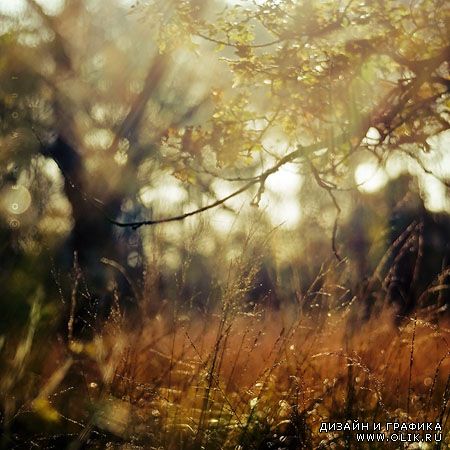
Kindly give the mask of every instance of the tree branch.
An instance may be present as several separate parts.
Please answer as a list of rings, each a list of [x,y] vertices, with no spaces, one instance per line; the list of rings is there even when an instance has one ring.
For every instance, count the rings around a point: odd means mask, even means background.
[[[228,41],[224,41],[219,39],[213,38],[204,34],[197,32],[196,35],[210,42],[220,45],[237,48],[239,47],[244,48],[263,48],[271,46],[279,43],[284,40],[280,38],[266,43],[258,44],[249,44],[235,43]]]
[[[137,229],[143,226],[149,225],[153,225],[184,220],[184,219],[198,214],[221,205],[230,199],[235,197],[246,191],[256,184],[264,185],[265,182],[270,175],[276,172],[284,165],[304,155],[306,155],[319,149],[324,147],[323,143],[319,142],[308,146],[298,146],[297,149],[289,153],[282,158],[274,165],[253,179],[240,188],[228,195],[207,205],[183,214],[173,216],[160,219],[129,222],[122,222],[109,218],[107,219],[113,224],[120,227],[129,227],[133,229]],[[346,140],[344,136],[340,137],[343,143]]]
[[[152,225],[171,222],[180,221],[208,210],[214,208],[223,204],[228,200],[248,190],[248,189],[259,181],[259,179],[251,181],[239,189],[235,191],[227,196],[205,206],[189,212],[174,216],[161,219],[151,220],[138,221],[134,222],[122,222],[109,218],[108,219],[111,223],[119,227],[129,227],[135,230],[143,226]]]

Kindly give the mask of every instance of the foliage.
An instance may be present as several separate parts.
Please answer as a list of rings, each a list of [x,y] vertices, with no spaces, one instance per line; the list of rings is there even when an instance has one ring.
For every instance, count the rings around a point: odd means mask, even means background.
[[[218,87],[211,92],[214,99],[214,113],[208,122],[182,130],[183,136],[178,148],[186,152],[191,165],[197,168],[203,149],[213,149],[219,168],[236,167],[248,158],[251,167],[256,168],[260,163],[259,151],[273,156],[262,160],[273,166],[256,176],[255,184],[261,185],[255,199],[259,200],[266,178],[281,166],[291,161],[298,161],[302,171],[309,172],[320,186],[331,192],[344,184],[356,154],[366,151],[372,153],[383,164],[394,151],[403,150],[420,161],[420,150],[429,151],[429,137],[448,129],[448,59],[450,50],[448,39],[448,12],[443,2],[423,1],[412,6],[400,1],[348,2],[266,1],[259,6],[250,2],[228,7],[219,11],[196,2],[180,2],[164,16],[163,40],[178,36],[198,42],[198,37],[213,43],[221,58],[231,70],[233,79],[232,94],[227,95]],[[279,128],[289,149],[272,154],[264,145],[264,135],[274,128]]]
[[[270,1],[258,5],[250,2],[223,7],[219,2],[156,2],[134,8],[134,15],[141,17],[146,42],[139,47],[152,59],[152,51],[157,50],[147,71],[128,50],[132,43],[124,37],[117,43],[109,36],[115,29],[103,29],[82,10],[82,2],[72,2],[57,16],[50,16],[31,0],[29,21],[3,35],[3,95],[3,139],[6,145],[2,156],[4,167],[17,171],[39,152],[51,156],[45,137],[52,133],[68,139],[83,159],[85,167],[107,167],[108,178],[102,177],[103,203],[115,192],[125,200],[127,195],[134,197],[146,180],[150,167],[170,170],[189,190],[189,184],[206,190],[215,176],[242,182],[235,195],[255,187],[254,203],[259,203],[267,178],[288,162],[296,161],[302,171],[332,196],[335,189],[351,188],[352,170],[361,153],[373,154],[382,165],[394,152],[403,151],[411,158],[421,161],[421,150],[430,151],[430,138],[448,129],[448,22],[448,10],[441,0],[423,0],[411,6],[401,1],[354,2]],[[80,62],[80,35],[65,33],[64,26],[77,15],[85,22],[79,32],[90,36],[91,55]],[[99,185],[80,182],[87,198],[98,197]],[[266,136],[276,132],[283,143],[275,150],[268,148]],[[126,81],[113,62],[120,61],[129,68]],[[170,78],[170,90],[161,83],[162,77]],[[132,173],[140,174],[133,184],[129,182]],[[189,60],[201,65],[201,70],[194,69]],[[214,74],[219,70],[224,72],[221,78]]]

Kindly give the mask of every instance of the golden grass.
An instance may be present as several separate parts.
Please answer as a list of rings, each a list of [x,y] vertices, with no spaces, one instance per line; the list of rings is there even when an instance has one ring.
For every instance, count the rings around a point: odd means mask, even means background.
[[[231,270],[216,309],[208,313],[200,313],[179,303],[162,302],[159,312],[149,298],[140,298],[139,314],[132,316],[120,310],[118,298],[108,318],[91,340],[77,340],[69,326],[69,338],[36,331],[39,307],[34,307],[27,332],[22,339],[16,335],[3,346],[2,357],[7,363],[1,372],[3,448],[30,448],[34,445],[45,448],[238,449],[398,448],[395,443],[374,444],[358,443],[352,433],[320,433],[321,422],[355,420],[371,422],[439,422],[443,429],[443,442],[420,448],[445,448],[449,441],[450,361],[450,322],[445,316],[420,314],[399,319],[394,308],[384,302],[382,290],[354,296],[352,300],[342,304],[342,271],[328,269],[296,305],[291,303],[276,311],[262,306],[253,310],[244,304],[245,296],[251,287],[254,271],[245,270],[243,259]],[[369,318],[365,312],[369,301],[377,302]],[[322,306],[305,313],[307,301]]]
[[[119,313],[91,343],[72,342],[68,350],[62,342],[55,345],[46,364],[50,379],[73,357],[72,374],[67,376],[66,384],[75,383],[71,390],[54,396],[47,394],[51,401],[34,412],[48,420],[57,412],[75,436],[79,446],[111,441],[134,443],[141,448],[299,448],[352,448],[351,436],[319,433],[321,422],[354,419],[361,421],[445,422],[448,415],[448,376],[450,372],[449,323],[432,323],[416,318],[408,319],[401,327],[395,326],[394,311],[386,309],[366,322],[356,322],[349,310],[330,313],[319,323],[311,318],[297,317],[294,307],[276,312],[250,313],[224,310],[206,317],[171,312],[148,319],[135,331],[124,331]]]

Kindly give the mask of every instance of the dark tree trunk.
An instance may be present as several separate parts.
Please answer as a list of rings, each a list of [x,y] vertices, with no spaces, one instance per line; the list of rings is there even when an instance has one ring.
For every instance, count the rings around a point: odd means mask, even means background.
[[[78,295],[75,322],[84,334],[93,317],[100,321],[108,315],[112,302],[114,289],[118,293],[121,305],[128,308],[135,303],[135,294],[129,281],[138,276],[138,267],[133,272],[127,265],[127,260],[130,250],[130,240],[136,250],[136,241],[140,242],[135,230],[133,240],[125,233],[119,234],[117,229],[107,218],[118,218],[121,212],[121,197],[117,194],[109,195],[107,201],[99,207],[95,203],[89,193],[82,157],[65,139],[60,136],[43,153],[55,161],[64,177],[64,191],[72,209],[73,227],[57,258],[57,264],[62,273],[70,273],[76,264],[79,268],[81,275],[80,291],[85,295]],[[103,264],[104,258],[115,264]]]

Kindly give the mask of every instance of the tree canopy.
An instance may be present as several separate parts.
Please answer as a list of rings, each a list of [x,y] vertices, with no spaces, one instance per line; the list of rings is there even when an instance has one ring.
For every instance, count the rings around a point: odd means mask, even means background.
[[[358,189],[354,170],[367,159],[382,168],[399,155],[437,179],[444,190],[448,188],[448,174],[438,168],[444,163],[449,123],[449,11],[443,0],[405,1],[401,0],[349,1],[276,0],[230,2],[218,1],[168,1],[128,6],[72,0],[51,9],[45,2],[27,0],[25,10],[3,13],[0,65],[1,138],[1,183],[4,202],[2,213],[6,232],[28,237],[20,242],[23,249],[47,248],[49,236],[55,243],[70,236],[70,251],[76,250],[88,262],[91,248],[106,248],[120,228],[132,231],[145,225],[179,221],[219,207],[237,212],[230,200],[246,193],[249,205],[258,206],[265,197],[268,180],[287,165],[304,179],[300,203],[318,202],[307,190],[315,189],[324,193],[323,210],[335,217],[329,224],[334,252],[340,258],[335,240],[346,192]],[[164,194],[173,189],[171,200],[158,200]],[[130,237],[133,249],[139,248],[138,239]],[[125,259],[136,250],[122,249]],[[168,176],[178,183],[169,190]]]

